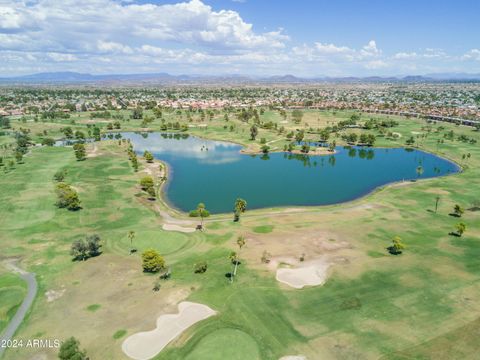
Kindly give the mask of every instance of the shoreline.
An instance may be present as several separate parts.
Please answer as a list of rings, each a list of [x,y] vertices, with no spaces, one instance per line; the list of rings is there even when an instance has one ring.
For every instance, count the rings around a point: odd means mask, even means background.
[[[309,205],[281,205],[273,207],[262,207],[250,209],[249,211],[263,211],[267,214],[280,210],[287,210],[292,207],[301,208],[301,210],[295,213],[312,211],[312,209],[319,210],[326,207],[340,206],[353,203],[364,200],[369,196],[386,189],[390,187],[395,187],[418,183],[444,177],[463,173],[464,169],[462,166],[452,159],[439,153],[432,152],[416,147],[408,147],[412,149],[437,156],[455,165],[457,171],[439,176],[429,177],[418,179],[400,180],[384,184],[367,191],[359,196],[349,200],[329,204]],[[155,161],[164,166],[167,176],[167,180],[160,185],[158,199],[168,213],[180,219],[189,218],[188,213],[174,206],[168,199],[166,193],[166,189],[168,189],[169,183],[173,178],[173,171],[168,163],[161,159],[155,158]],[[246,147],[240,143],[224,140],[220,140],[194,135],[196,134],[186,133],[189,135],[207,140],[228,142],[240,145],[243,147],[239,152],[243,155],[253,155],[264,154],[263,152],[255,153],[245,152]],[[299,152],[291,152],[280,150],[271,152],[272,153],[293,153],[308,156],[326,156],[338,153],[336,149],[334,153],[330,152],[327,154],[306,154]],[[209,221],[219,221],[222,219],[213,219],[213,217],[225,217],[231,213],[226,212],[220,213],[212,213]],[[374,147],[373,145],[372,149],[393,149],[408,148],[403,146],[395,147]],[[345,145],[339,145],[336,147],[342,147]],[[149,131],[153,133],[158,131]]]

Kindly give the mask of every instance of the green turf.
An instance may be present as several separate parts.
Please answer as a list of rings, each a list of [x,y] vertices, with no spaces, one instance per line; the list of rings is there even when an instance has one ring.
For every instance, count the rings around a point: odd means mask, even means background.
[[[260,360],[261,358],[258,350],[258,346],[254,338],[240,330],[224,328],[213,332],[207,335],[198,342],[193,349],[184,359],[187,360],[221,360],[225,359],[238,360],[248,359],[255,360]]]
[[[137,233],[132,245],[140,251],[152,247],[164,255],[172,271],[172,278],[164,283],[156,296],[162,297],[164,289],[188,288],[188,300],[201,302],[218,311],[217,315],[195,325],[159,355],[158,359],[235,358],[239,353],[246,358],[277,359],[301,347],[310,359],[322,352],[322,358],[442,358],[439,354],[451,354],[450,358],[474,358],[480,349],[470,334],[478,332],[478,324],[474,322],[480,303],[478,299],[480,267],[479,239],[480,229],[479,212],[466,211],[461,220],[467,224],[467,232],[460,238],[448,235],[459,220],[448,215],[456,202],[468,209],[480,196],[477,184],[480,174],[480,150],[478,145],[449,140],[437,146],[445,131],[431,133],[419,146],[460,162],[466,169],[462,174],[419,182],[412,185],[382,189],[353,204],[311,209],[319,221],[328,216],[331,220],[318,231],[341,232],[351,240],[356,261],[362,262],[359,272],[346,275],[335,271],[324,286],[297,291],[280,286],[270,272],[258,270],[259,264],[242,261],[237,279],[231,285],[224,275],[233,269],[227,258],[230,251],[236,249],[235,239],[240,234],[253,232],[257,236],[272,232],[271,237],[282,231],[306,231],[315,224],[304,220],[299,212],[286,223],[280,217],[268,215],[268,210],[247,211],[235,225],[229,217],[212,223],[206,222],[206,231],[189,234],[162,231],[160,217],[140,200],[137,175],[131,169],[124,151],[113,143],[106,146],[104,155],[76,162],[71,148],[35,148],[25,157],[25,163],[6,173],[0,172],[0,251],[4,257],[22,256],[29,271],[35,271],[39,280],[39,294],[31,312],[17,334],[26,337],[40,332],[46,337],[76,335],[93,358],[114,359],[122,337],[132,330],[121,322],[124,317],[133,317],[124,309],[115,307],[115,295],[111,297],[94,316],[107,312],[116,322],[93,342],[73,324],[71,334],[57,334],[55,324],[50,324],[44,314],[66,308],[61,299],[48,303],[42,295],[48,290],[69,286],[65,296],[72,292],[86,301],[79,310],[98,300],[89,299],[88,280],[78,281],[77,274],[85,274],[91,261],[73,262],[69,253],[71,243],[95,232],[102,237],[104,256],[108,259],[102,272],[88,276],[104,276],[106,284],[127,274],[114,272],[105,276],[112,265],[128,262],[140,267],[138,255],[129,255],[130,245],[128,230]],[[53,173],[62,168],[68,168],[67,181],[79,191],[83,209],[77,212],[55,208]],[[23,283],[18,282],[5,292],[0,285],[0,330],[26,293]],[[248,144],[248,126],[237,122],[238,130],[232,133],[223,130],[220,122],[215,119],[207,130],[195,129],[191,133]],[[395,141],[379,136],[377,146],[403,146],[411,131],[422,131],[423,121],[396,118],[401,124],[392,130],[403,135]],[[121,291],[130,297],[132,306],[142,297],[151,295],[152,276],[141,275],[149,294],[139,291],[136,283],[125,283]],[[386,250],[395,234],[401,236],[407,248],[401,256],[390,256]],[[375,204],[360,217],[346,216],[342,209],[356,205]],[[320,112],[321,122],[348,118],[350,112]],[[444,125],[448,129],[480,140],[480,134],[469,128]],[[206,260],[209,268],[205,274],[194,274],[194,264]],[[285,140],[276,134],[262,129],[260,135],[283,144]],[[9,350],[7,354],[12,359],[25,359],[26,352]],[[279,113],[267,111],[263,118],[280,121]],[[441,193],[438,212],[434,214],[435,196]],[[54,134],[64,123],[48,124]],[[64,320],[84,324],[69,313]],[[472,153],[470,161],[461,160],[464,153]],[[134,130],[135,124],[125,122],[125,129]],[[258,247],[258,260],[265,248]],[[256,246],[248,241],[247,249]],[[31,123],[37,129],[44,125]]]
[[[21,304],[26,294],[26,283],[21,278],[14,274],[8,273],[0,273],[0,334],[15,314],[16,311]]]
[[[252,229],[255,233],[268,233],[272,232],[274,227],[271,225],[260,225],[262,226],[257,226]]]

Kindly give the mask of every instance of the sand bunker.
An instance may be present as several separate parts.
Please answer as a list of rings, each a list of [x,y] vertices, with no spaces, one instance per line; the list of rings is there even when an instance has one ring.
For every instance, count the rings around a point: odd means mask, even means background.
[[[296,289],[300,289],[306,286],[315,286],[324,284],[327,278],[329,268],[331,264],[324,257],[316,260],[301,262],[296,262],[296,264],[288,263],[293,267],[285,268],[279,268],[276,272],[276,277],[277,281],[284,283]]]
[[[280,360],[307,360],[307,358],[305,356],[301,355],[290,355],[288,356],[284,356],[279,359]]]
[[[165,224],[162,226],[163,230],[170,231],[177,231],[187,233],[192,233],[196,231],[196,229],[194,228],[187,228],[174,224]]]
[[[132,359],[141,360],[147,360],[152,358],[158,354],[167,344],[173,340],[188,328],[198,322],[216,314],[217,313],[206,305],[190,302],[181,302],[178,306],[179,311],[178,314],[169,314],[161,315],[157,320],[156,329],[150,331],[137,333],[132,335],[125,340],[122,345],[123,352]]]

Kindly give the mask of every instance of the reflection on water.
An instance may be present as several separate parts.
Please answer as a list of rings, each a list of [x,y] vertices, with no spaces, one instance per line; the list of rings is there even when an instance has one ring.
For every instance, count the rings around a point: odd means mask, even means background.
[[[336,147],[336,154],[320,156],[285,152],[253,155],[240,154],[241,146],[227,142],[208,140],[182,133],[122,133],[123,137],[131,140],[135,150],[141,155],[147,149],[156,157],[168,163],[171,171],[165,193],[166,198],[173,206],[185,211],[193,210],[199,202],[204,202],[209,210],[214,213],[231,211],[236,198],[241,197],[247,200],[249,208],[297,205],[316,205],[329,204],[347,201],[363,195],[377,187],[391,182],[439,176],[459,171],[455,164],[439,157],[418,150],[401,148],[391,149],[360,147]]]

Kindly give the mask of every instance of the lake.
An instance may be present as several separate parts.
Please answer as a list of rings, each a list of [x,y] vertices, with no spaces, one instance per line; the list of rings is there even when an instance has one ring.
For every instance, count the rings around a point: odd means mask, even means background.
[[[232,212],[234,202],[237,197],[245,198],[249,209],[284,206],[324,205],[345,202],[362,196],[383,185],[394,182],[430,178],[458,172],[459,168],[455,163],[431,154],[416,149],[388,148],[337,147],[335,155],[319,156],[299,155],[281,152],[264,155],[248,155],[240,153],[242,146],[227,142],[207,140],[185,134],[140,133],[122,133],[123,137],[131,140],[136,152],[141,156],[145,150],[152,152],[155,157],[167,163],[171,172],[164,190],[164,198],[173,207],[186,212],[194,209],[199,202],[203,202],[211,213]]]

